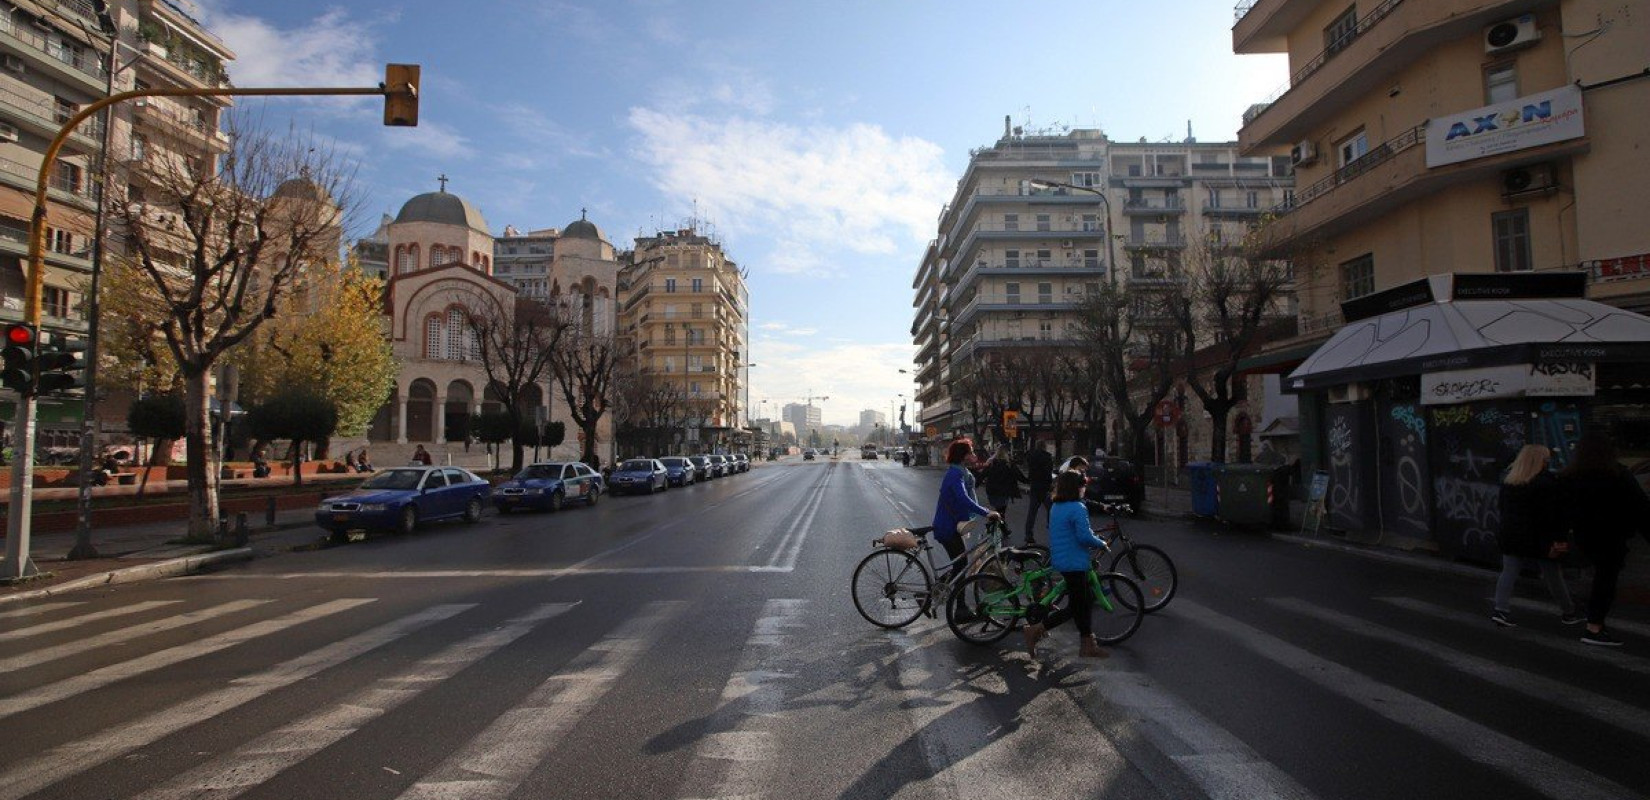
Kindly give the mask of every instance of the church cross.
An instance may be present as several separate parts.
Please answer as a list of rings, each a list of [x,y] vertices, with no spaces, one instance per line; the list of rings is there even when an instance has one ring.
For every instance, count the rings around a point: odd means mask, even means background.
[[[445,188],[449,179],[444,173],[438,176],[438,180],[440,183],[440,191],[444,193],[445,192]]]

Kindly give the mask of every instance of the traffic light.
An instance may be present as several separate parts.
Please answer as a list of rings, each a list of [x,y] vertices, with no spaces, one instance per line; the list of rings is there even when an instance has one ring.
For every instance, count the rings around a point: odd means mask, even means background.
[[[386,78],[383,86],[385,93],[384,115],[383,124],[387,126],[416,126],[418,118],[420,66],[415,64],[386,64]]]
[[[83,354],[87,346],[81,341],[62,340],[42,350],[36,360],[36,385],[38,394],[47,394],[82,388],[85,384],[84,376],[85,364]]]
[[[22,323],[6,324],[4,349],[0,351],[5,366],[0,374],[0,382],[4,387],[23,394],[34,393],[35,363],[38,340],[37,327]]]

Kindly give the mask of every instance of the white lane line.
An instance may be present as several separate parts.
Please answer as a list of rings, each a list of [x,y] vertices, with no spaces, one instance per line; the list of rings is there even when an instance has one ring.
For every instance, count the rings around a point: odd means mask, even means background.
[[[224,800],[238,796],[340,740],[531,631],[536,626],[571,609],[577,603],[550,603],[484,632],[451,645],[422,660],[404,672],[382,678],[333,705],[266,734],[138,796],[138,800]]]
[[[1550,602],[1542,602],[1526,599],[1516,598],[1511,601],[1511,605],[1515,608],[1531,612],[1550,614],[1552,620],[1556,621],[1559,615],[1554,605]],[[1650,624],[1622,620],[1608,619],[1605,627],[1618,631],[1623,631],[1650,638]],[[1574,631],[1577,638],[1585,628],[1579,626],[1565,627],[1566,631]],[[1585,614],[1585,598],[1580,598],[1577,604],[1579,613]]]
[[[766,565],[766,569],[779,569],[787,571],[793,570],[802,545],[808,534],[823,500],[823,484],[821,484],[805,505],[803,511],[781,539]]]
[[[95,735],[60,746],[0,773],[0,800],[19,800],[59,781],[125,755],[169,735],[212,718],[392,642],[412,632],[473,608],[474,604],[439,605],[393,621],[249,675],[232,680],[229,685]]]
[[[51,611],[55,611],[74,606],[80,605],[85,601],[69,601],[67,602],[51,602],[29,607],[5,611],[0,611],[0,619],[18,618],[35,615]]]
[[[1366,710],[1432,739],[1437,745],[1471,761],[1490,767],[1546,796],[1578,800],[1617,800],[1634,795],[1627,788],[1486,726],[1296,646],[1249,625],[1189,601],[1175,613],[1228,636],[1231,641]]]
[[[574,659],[562,671],[548,677],[520,705],[504,713],[456,753],[399,796],[419,800],[483,800],[506,797],[513,793],[569,730],[591,710],[655,640],[658,631],[687,604],[681,601],[652,602],[640,613]]]
[[[369,599],[342,599],[303,609],[281,617],[256,623],[202,639],[94,670],[90,672],[43,686],[30,689],[25,694],[0,700],[0,719],[105,686],[121,680],[225,649],[253,639],[293,627],[302,623],[352,609],[375,601]]]
[[[375,579],[524,578],[541,578],[552,579],[589,576],[715,573],[790,572],[795,568],[739,565],[680,566],[661,566],[573,568],[388,571],[315,571],[265,575],[230,573],[191,576],[190,580],[224,580],[228,581],[251,580],[343,579],[352,580]]]
[[[1268,602],[1281,608],[1319,620],[1364,637],[1420,652],[1449,666],[1503,688],[1582,713],[1634,733],[1641,737],[1650,738],[1650,714],[1616,700],[1578,688],[1567,682],[1554,680],[1492,660],[1444,648],[1438,643],[1349,615],[1317,607],[1296,598],[1271,598]]]
[[[0,660],[0,674],[38,665],[105,647],[128,642],[142,637],[191,625],[221,616],[238,612],[271,602],[263,599],[234,601],[202,610],[187,612],[143,625],[126,628],[88,637],[53,647],[43,648]]]
[[[713,712],[711,728],[718,731],[701,739],[677,795],[689,798],[760,797],[780,784],[771,773],[782,746],[775,728],[785,700],[783,682],[795,676],[781,671],[791,653],[787,648],[792,630],[802,627],[800,619],[808,601],[799,599],[771,599],[766,602],[750,636],[746,640],[739,665],[722,690],[719,707]],[[702,795],[699,790],[715,787]]]
[[[71,628],[84,624],[126,615],[140,613],[156,608],[182,602],[178,600],[161,600],[157,601],[145,601],[106,610],[4,632],[0,632],[0,642],[23,638]]]
[[[1620,652],[1622,648],[1604,648],[1587,645],[1578,641],[1582,630],[1569,631],[1570,635],[1560,638],[1548,633],[1519,628],[1498,628],[1490,621],[1487,613],[1481,615],[1440,607],[1407,597],[1383,597],[1376,600],[1413,612],[1486,630],[1494,630],[1498,636],[1517,640],[1522,643],[1559,651],[1571,656],[1609,664],[1619,669],[1650,676],[1650,660]]]

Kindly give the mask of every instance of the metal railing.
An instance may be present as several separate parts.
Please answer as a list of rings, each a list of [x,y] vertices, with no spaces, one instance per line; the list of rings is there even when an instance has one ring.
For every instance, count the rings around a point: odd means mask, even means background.
[[[1269,107],[1301,84],[1336,55],[1345,50],[1355,41],[1392,12],[1404,0],[1386,0],[1356,22],[1353,28],[1342,35],[1292,74],[1288,82],[1276,90],[1266,99],[1257,104],[1264,107],[1245,112],[1242,119],[1245,125],[1262,116]],[[1249,10],[1240,5],[1240,9],[1245,13]]]
[[[94,202],[99,192],[97,181],[91,179],[92,173],[84,170],[78,186],[70,183],[55,173],[47,184],[51,190],[71,195],[77,198]],[[26,165],[7,159],[0,159],[0,172],[20,177],[33,186],[38,179],[38,168]]]
[[[78,43],[70,43],[67,39],[52,40],[41,30],[18,24],[9,16],[0,14],[0,31],[72,68],[100,81],[108,77],[100,52],[81,47]]]
[[[51,127],[61,126],[78,108],[64,115],[55,102],[42,97],[32,97],[8,88],[0,88],[0,103],[16,109]],[[93,117],[84,121],[74,130],[72,135],[89,141],[100,142],[104,127],[101,118]]]
[[[1122,240],[1123,246],[1127,248],[1156,247],[1184,247],[1187,243],[1186,237],[1182,235],[1174,236],[1155,236],[1129,237]]]
[[[1354,179],[1397,154],[1424,142],[1426,125],[1424,123],[1408,130],[1372,149],[1364,155],[1305,188],[1297,190],[1292,199],[1279,204],[1270,209],[1271,213],[1280,217],[1333,190],[1342,184]]]
[[[1157,210],[1183,210],[1186,206],[1184,200],[1180,198],[1175,198],[1158,201],[1154,201],[1143,199],[1130,199],[1125,201],[1124,206],[1125,211],[1136,210],[1152,211]]]

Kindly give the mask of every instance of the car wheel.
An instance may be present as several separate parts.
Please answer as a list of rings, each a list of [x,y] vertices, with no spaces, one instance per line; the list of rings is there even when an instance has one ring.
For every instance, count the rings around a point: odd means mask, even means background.
[[[408,505],[402,511],[396,533],[403,535],[411,534],[415,530],[417,523],[417,511],[414,506]]]
[[[587,497],[587,505],[591,506],[595,506],[601,493],[599,490],[592,489]]]
[[[481,520],[483,510],[480,498],[472,497],[466,507],[463,517],[464,521],[468,523],[475,523]]]
[[[548,509],[552,512],[556,512],[562,510],[564,498],[560,489],[552,492],[548,502]]]

